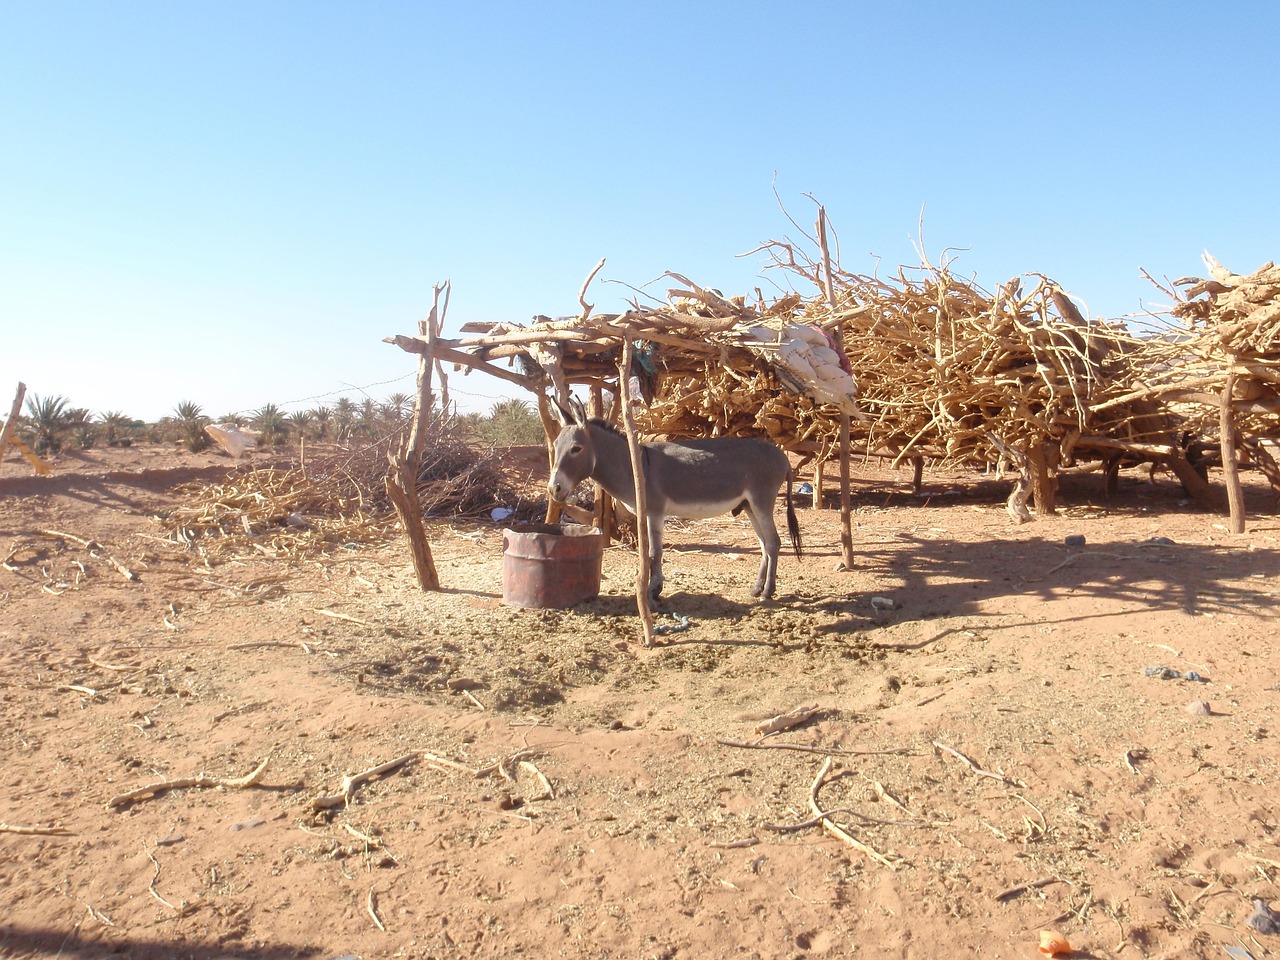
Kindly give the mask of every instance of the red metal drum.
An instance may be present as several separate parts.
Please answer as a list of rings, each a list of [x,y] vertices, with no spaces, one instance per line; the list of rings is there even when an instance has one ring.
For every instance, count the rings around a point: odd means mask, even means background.
[[[526,608],[563,608],[597,597],[600,591],[602,559],[606,537],[597,528],[575,524],[539,524],[506,529],[503,533],[503,602],[510,606]]]

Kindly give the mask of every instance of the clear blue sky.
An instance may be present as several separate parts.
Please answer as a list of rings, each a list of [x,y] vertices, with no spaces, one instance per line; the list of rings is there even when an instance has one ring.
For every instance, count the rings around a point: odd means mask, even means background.
[[[1203,248],[1242,273],[1280,254],[1280,91],[1275,58],[1280,6],[1260,3],[610,3],[59,2],[2,0],[0,10],[0,388],[5,407],[17,381],[84,406],[153,419],[192,399],[213,416],[266,404],[412,391],[413,360],[380,338],[415,331],[437,280],[453,280],[450,330],[469,320],[525,321],[534,313],[574,313],[579,284],[601,256],[609,260],[601,276],[640,286],[669,269],[734,294],[760,285],[761,258],[736,255],[794,230],[779,210],[772,186],[801,223],[813,223],[812,195],[824,202],[839,234],[843,267],[861,273],[911,262],[921,206],[929,254],[962,248],[956,267],[989,289],[1018,273],[1043,271],[1085,300],[1094,315],[1121,316],[1162,298],[1138,276],[1200,273]],[[477,375],[452,380],[464,403],[486,410],[500,383]],[[592,288],[599,309],[617,308],[628,292],[618,284]]]

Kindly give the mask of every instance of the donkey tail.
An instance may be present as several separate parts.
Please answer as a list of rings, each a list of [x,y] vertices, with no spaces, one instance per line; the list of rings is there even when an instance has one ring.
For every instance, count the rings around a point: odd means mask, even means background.
[[[799,526],[792,500],[793,473],[789,470],[787,478],[787,487],[786,510],[789,535],[796,557],[802,556],[802,540]]]

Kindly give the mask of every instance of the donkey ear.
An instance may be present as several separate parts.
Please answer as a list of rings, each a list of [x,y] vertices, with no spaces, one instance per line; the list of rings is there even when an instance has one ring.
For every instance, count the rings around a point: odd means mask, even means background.
[[[570,404],[576,424],[580,426],[585,426],[588,418],[586,410],[581,400],[577,398],[570,398]]]
[[[562,427],[572,426],[575,422],[573,412],[562,405],[559,400],[553,397],[551,401],[552,412]]]

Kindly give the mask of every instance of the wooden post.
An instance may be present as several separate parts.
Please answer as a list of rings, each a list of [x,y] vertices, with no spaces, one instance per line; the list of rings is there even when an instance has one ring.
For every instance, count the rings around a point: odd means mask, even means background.
[[[1229,511],[1229,530],[1234,534],[1242,534],[1245,529],[1245,517],[1242,486],[1240,481],[1236,456],[1237,434],[1232,408],[1236,374],[1232,368],[1228,373],[1220,405],[1220,440],[1223,477],[1227,492]],[[1235,357],[1230,357],[1230,362],[1234,367]]]
[[[26,390],[26,383],[19,382],[14,400],[8,417],[0,429],[0,461],[2,461],[11,438],[15,432]]]
[[[631,406],[630,375],[633,347],[629,337],[624,337],[619,367],[619,402],[629,449],[635,487],[635,511],[637,530],[638,558],[638,568],[636,595],[638,611],[642,621],[645,646],[654,646],[653,620],[649,602],[650,548],[647,523],[648,511],[643,464]]]
[[[1030,470],[1030,484],[1037,515],[1042,517],[1055,515],[1056,511],[1054,491],[1044,444],[1032,442],[1027,449],[1027,457]]]
[[[823,487],[825,468],[825,460],[818,460],[815,465],[814,470],[812,501],[812,509],[823,509],[824,505],[822,493]]]
[[[594,512],[593,525],[605,535],[605,547],[610,545],[612,530],[612,500],[610,496],[599,483],[594,483]],[[603,417],[603,390],[598,384],[591,386],[588,413],[594,417]]]
[[[842,409],[840,420],[841,538],[843,568],[852,571],[854,564],[852,533],[850,481],[850,415]],[[817,229],[823,264],[825,291],[829,306],[834,314],[837,310],[833,279],[833,270],[827,236],[825,208],[819,205]],[[842,352],[844,347],[843,324],[837,324],[833,331]]]
[[[447,283],[435,285],[433,305],[427,320],[419,322],[419,333],[426,341],[424,349],[420,352],[417,375],[417,394],[410,428],[396,451],[388,453],[390,469],[385,479],[386,489],[409,542],[415,573],[421,589],[425,591],[439,591],[440,585],[423,522],[421,502],[417,493],[417,480],[425,434],[433,406],[432,383],[433,365],[436,361],[434,347],[442,326],[443,315],[440,310],[440,296],[450,288]]]
[[[846,570],[852,570],[854,565],[852,537],[850,478],[850,415],[842,411],[840,423],[840,466],[841,496],[841,530],[842,564]]]
[[[544,392],[539,392],[537,403],[538,411],[544,430],[544,438],[549,470],[554,467],[555,454],[554,449],[554,442],[559,433],[560,427],[559,423],[551,412],[550,401]],[[545,524],[554,524],[560,522],[563,507],[549,496],[547,508],[544,519]]]

